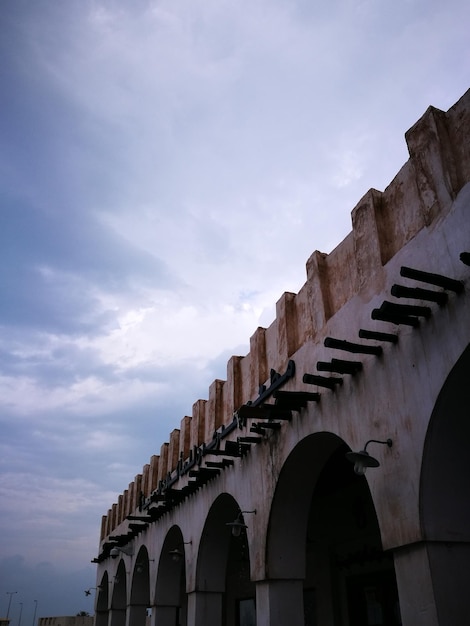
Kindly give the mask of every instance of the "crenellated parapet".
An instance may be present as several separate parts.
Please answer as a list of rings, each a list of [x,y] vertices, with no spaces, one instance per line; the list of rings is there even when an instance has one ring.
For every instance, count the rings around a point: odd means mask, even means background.
[[[457,194],[470,179],[470,141],[462,141],[461,136],[470,137],[470,90],[446,113],[431,106],[405,135],[410,157],[384,191],[370,189],[352,210],[352,231],[329,255],[315,250],[306,263],[306,281],[298,293],[284,293],[276,304],[276,318],[268,328],[257,328],[250,339],[250,352],[244,356],[232,356],[228,362],[226,380],[215,379],[209,387],[208,400],[199,399],[193,404],[191,416],[185,416],[160,449],[159,454],[153,456],[102,519],[101,542],[105,539],[132,514],[169,492],[179,483],[181,497],[195,492],[212,473],[208,467],[203,473],[196,460],[209,448],[216,454],[220,440],[229,437],[238,426],[236,412],[239,407],[253,400],[267,387],[274,388],[279,377],[292,375],[290,359],[304,344],[321,336],[327,322],[352,298],[359,295],[367,302],[382,289],[385,280],[384,265],[404,246],[423,229],[432,229],[434,224],[448,213]],[[196,476],[199,482],[189,481]]]

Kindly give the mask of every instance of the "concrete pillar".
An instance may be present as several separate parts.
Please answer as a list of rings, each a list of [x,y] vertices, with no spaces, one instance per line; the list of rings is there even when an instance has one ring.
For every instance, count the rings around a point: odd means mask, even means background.
[[[126,609],[110,609],[108,616],[108,626],[126,626]]]
[[[187,623],[193,626],[219,626],[224,623],[223,616],[223,593],[219,592],[209,592],[198,591],[188,594],[188,608]]]
[[[296,306],[295,302],[296,294],[288,292],[285,292],[276,304],[277,335],[278,350],[277,348],[279,363],[282,364],[295,352],[298,347],[297,332],[298,323],[297,318]],[[280,367],[277,363],[275,367]]]
[[[394,554],[397,582],[403,626],[466,626],[468,622],[468,594],[470,587],[470,543],[459,543],[436,541],[416,544],[399,549]]]
[[[248,390],[247,397],[256,397],[259,392],[259,386],[265,383],[269,375],[268,370],[266,348],[266,329],[259,326],[250,339],[250,351],[249,355],[250,359],[250,390]]]
[[[307,261],[306,265],[307,275],[307,287],[311,304],[311,316],[313,328],[312,329],[313,334],[322,329],[332,314],[331,304],[329,279],[326,258],[329,256],[316,250]]]
[[[401,615],[403,626],[439,626],[436,610],[429,561],[425,543],[419,543],[403,547],[394,552],[394,560]],[[441,626],[446,626],[444,621]]]
[[[126,613],[126,621],[125,626],[146,626],[147,607],[143,605],[134,605],[130,604],[132,605],[128,605]]]
[[[256,584],[256,598],[257,626],[304,626],[303,587],[303,580],[269,580],[267,581],[261,581]]]
[[[107,516],[102,516],[101,520],[101,524],[100,541],[103,540],[107,533]]]
[[[209,396],[205,418],[204,435],[204,441],[211,441],[214,431],[222,425],[225,417],[224,413],[223,392],[225,381],[216,378],[209,387]]]
[[[416,181],[422,204],[426,225],[430,224],[444,208],[450,208],[460,184],[457,165],[454,155],[454,147],[447,128],[446,113],[430,106],[426,112],[405,134],[411,161],[415,170]]]
[[[95,615],[94,626],[108,626],[109,613],[106,609],[106,611],[100,610],[96,610]]]
[[[170,606],[154,606],[152,612],[151,622],[151,626],[178,626],[178,607]]]
[[[383,273],[381,243],[381,229],[378,220],[381,213],[383,194],[375,189],[370,189],[352,211],[352,215],[354,250],[359,284],[355,287],[369,293],[376,293],[377,285],[381,286],[381,277]]]
[[[230,422],[233,414],[240,406],[243,402],[243,377],[241,371],[241,363],[244,357],[238,356],[232,356],[227,363],[227,380],[224,389],[224,400],[225,406],[223,410],[225,413],[225,420],[228,424]]]
[[[455,626],[466,626],[469,622],[469,601],[468,596],[470,588],[470,543],[438,541],[440,542],[427,542],[427,550],[433,584],[435,601],[438,619],[440,626],[448,624]]]

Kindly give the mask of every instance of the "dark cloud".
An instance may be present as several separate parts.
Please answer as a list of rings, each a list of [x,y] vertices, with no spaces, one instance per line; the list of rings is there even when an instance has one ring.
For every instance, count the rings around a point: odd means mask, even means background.
[[[24,555],[16,555],[11,557],[0,559],[0,579],[8,582],[8,590],[19,592],[12,596],[10,611],[10,618],[14,624],[19,618],[20,607],[19,603],[23,602],[22,617],[22,623],[31,624],[33,618],[35,605],[33,600],[37,600],[37,613],[36,618],[40,617],[75,614],[81,611],[86,611],[93,615],[93,608],[94,595],[86,597],[84,593],[85,589],[95,586],[95,568],[91,565],[78,569],[65,570],[55,567],[52,563],[45,561],[33,566],[29,565]],[[8,596],[2,594],[0,611],[2,615],[6,615],[8,604]]]
[[[207,399],[211,381],[226,378],[226,364],[232,353],[247,354],[249,338],[259,324],[269,325],[274,319],[274,305],[284,290],[299,288],[305,279],[304,262],[314,249],[331,250],[350,230],[350,211],[369,187],[385,188],[407,157],[403,134],[430,105],[449,108],[468,86],[467,0],[424,3],[331,2],[327,3],[269,1],[208,3],[139,0],[132,2],[92,0],[3,2],[0,18],[0,134],[0,203],[0,470],[2,555],[0,579],[22,594],[24,624],[32,618],[33,598],[39,601],[38,617],[94,609],[82,590],[94,585],[94,568],[87,563],[96,554],[100,518],[185,417],[197,399]],[[12,621],[19,616],[16,597]]]
[[[51,211],[44,212],[18,203],[10,203],[3,207],[1,220],[0,241],[3,261],[0,267],[3,305],[0,311],[0,323],[7,325],[34,327],[38,330],[62,333],[97,333],[115,323],[113,312],[103,308],[97,297],[100,293],[126,293],[138,300],[142,287],[169,288],[179,283],[165,264],[155,256],[137,249],[86,213]]]

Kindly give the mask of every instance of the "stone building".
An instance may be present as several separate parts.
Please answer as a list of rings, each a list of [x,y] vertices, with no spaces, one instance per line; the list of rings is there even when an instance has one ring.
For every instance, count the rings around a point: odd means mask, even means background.
[[[227,379],[211,383],[207,400],[196,401],[191,412],[103,517],[97,562],[96,626],[141,626],[149,613],[154,626],[398,626],[465,626],[469,625],[470,557],[470,245],[470,90],[447,113],[431,107],[406,134],[410,158],[383,192],[371,189],[352,211],[352,232],[328,255],[315,251],[307,262],[307,281],[298,293],[284,293],[276,305],[276,320],[267,328],[255,329],[247,356],[232,356],[227,365]]]

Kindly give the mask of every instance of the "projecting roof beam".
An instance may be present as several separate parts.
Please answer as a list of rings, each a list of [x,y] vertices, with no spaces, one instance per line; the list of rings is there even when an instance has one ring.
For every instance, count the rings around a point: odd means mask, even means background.
[[[308,402],[318,402],[320,399],[320,393],[315,393],[303,391],[276,391],[273,395],[276,401],[276,406],[281,406],[287,408],[292,408],[294,411],[296,406],[305,407]]]
[[[129,526],[129,528],[131,531],[139,533],[144,530],[148,527],[148,524],[146,523],[130,523]]]
[[[390,311],[391,310],[385,310],[383,306],[379,309],[373,309],[371,313],[371,319],[381,321],[392,323],[396,325],[406,325],[411,326],[415,328],[419,326],[419,320],[417,317]]]
[[[238,441],[242,443],[251,444],[256,444],[261,442],[263,438],[259,437],[247,436],[243,436],[238,438]]]
[[[419,288],[412,288],[396,284],[394,284],[391,289],[391,295],[397,298],[408,298],[428,301],[437,303],[441,306],[447,303],[448,295],[446,292],[439,292],[437,291]]]
[[[220,461],[206,461],[206,466],[209,468],[218,468],[223,469],[230,466],[233,466],[234,462],[232,459],[223,459]]]
[[[402,266],[400,270],[400,275],[404,277],[409,278],[430,284],[435,285],[456,293],[460,293],[463,291],[464,287],[463,283],[458,280],[452,279],[442,275],[426,272],[405,266]]]
[[[354,375],[362,370],[362,363],[357,361],[349,361],[338,359],[332,359],[330,363],[318,361],[316,366],[318,371],[325,371],[334,372],[342,374],[347,374]]]
[[[266,435],[267,430],[279,430],[281,427],[281,423],[277,422],[265,422],[261,424],[253,423],[250,428],[250,432],[252,432],[261,435]]]
[[[304,383],[309,384],[315,385],[333,390],[339,385],[343,385],[343,379],[336,377],[326,377],[305,373],[302,379]]]
[[[358,334],[360,338],[389,342],[394,344],[398,343],[398,338],[397,334],[372,331],[364,329],[360,329]]]
[[[379,356],[382,354],[382,346],[373,346],[355,343],[330,337],[326,337],[324,341],[325,347],[346,351],[352,353],[356,353],[369,354]]]
[[[417,305],[399,304],[388,301],[384,301],[379,309],[393,315],[404,316],[410,316],[423,317],[427,319],[431,317],[432,311],[430,307]]]
[[[247,404],[243,405],[238,409],[237,414],[240,419],[277,419],[290,420],[292,416],[289,410],[279,406],[265,403],[265,404],[256,405]]]

